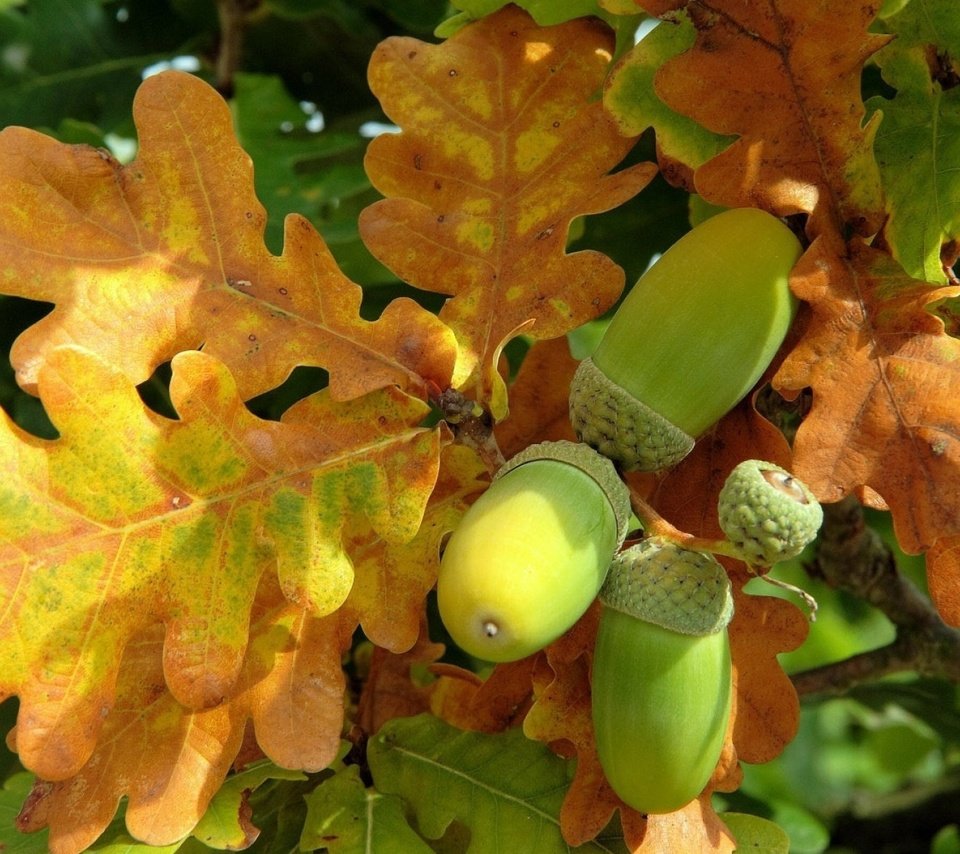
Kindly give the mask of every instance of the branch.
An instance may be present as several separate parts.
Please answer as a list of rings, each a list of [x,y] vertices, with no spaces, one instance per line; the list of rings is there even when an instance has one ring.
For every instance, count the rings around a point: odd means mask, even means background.
[[[860,682],[899,672],[915,671],[921,674],[960,682],[960,631],[945,625],[930,602],[898,571],[894,556],[878,534],[865,523],[861,506],[852,496],[840,502],[824,506],[825,516],[816,558],[811,571],[835,588],[849,593],[875,606],[891,620],[897,631],[895,640],[886,646],[792,676],[797,691],[800,695],[817,693],[842,694]]]
[[[220,33],[220,40],[216,63],[216,89],[225,96],[232,94],[234,76],[240,65],[242,53],[243,36],[248,14],[260,1],[252,2],[250,0],[217,0],[217,5]]]

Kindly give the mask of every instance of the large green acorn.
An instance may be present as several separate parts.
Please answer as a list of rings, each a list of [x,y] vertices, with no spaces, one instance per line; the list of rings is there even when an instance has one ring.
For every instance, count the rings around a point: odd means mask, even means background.
[[[578,620],[596,597],[612,558],[624,540],[631,513],[628,490],[609,461],[585,445],[569,442],[547,442],[531,446],[507,462],[498,472],[490,486],[467,511],[445,546],[439,571],[437,589],[439,611],[444,624],[455,643],[477,658],[498,662],[518,660],[554,641]]]
[[[726,627],[733,614],[731,586],[723,567],[710,555],[685,549],[666,539],[651,537],[617,555],[599,595],[603,604],[592,666],[592,711],[598,757],[611,787],[626,804],[643,813],[671,813],[699,796],[718,762],[730,714],[731,694],[731,657]]]
[[[636,283],[613,317],[593,356],[581,362],[570,390],[570,417],[577,435],[626,470],[654,471],[672,466],[689,453],[697,437],[729,411],[756,384],[782,344],[794,316],[795,304],[788,286],[788,274],[802,252],[798,239],[778,218],[755,208],[725,210],[695,227],[672,246]]]

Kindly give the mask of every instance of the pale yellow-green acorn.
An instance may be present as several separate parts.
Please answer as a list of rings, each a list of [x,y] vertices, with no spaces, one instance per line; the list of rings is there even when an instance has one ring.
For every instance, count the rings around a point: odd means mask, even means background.
[[[734,612],[731,585],[723,568],[713,556],[685,549],[666,539],[651,537],[617,555],[599,595],[603,605],[594,654],[591,679],[592,711],[598,757],[610,785],[625,803],[643,813],[672,813],[698,796],[711,776],[721,752],[731,709],[731,657],[726,627]]]
[[[631,513],[628,490],[609,461],[584,444],[568,442],[547,442],[531,446],[505,463],[489,487],[466,512],[445,547],[439,571],[437,589],[439,612],[446,628],[457,645],[477,658],[495,662],[514,661],[531,654],[557,639],[579,619],[596,597],[612,558],[626,536]]]
[[[792,322],[795,305],[788,286],[788,275],[801,253],[801,243],[779,219],[756,208],[726,210],[698,225],[676,242],[637,282],[614,315],[593,355],[580,364],[570,390],[570,417],[577,435],[626,470],[653,471],[673,466],[692,450],[695,440],[749,392],[774,358]]]

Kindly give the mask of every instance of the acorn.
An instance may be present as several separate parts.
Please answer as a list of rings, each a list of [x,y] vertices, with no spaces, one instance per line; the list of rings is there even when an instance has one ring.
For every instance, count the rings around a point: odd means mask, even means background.
[[[623,470],[655,471],[673,466],[692,450],[695,440],[751,391],[779,350],[793,319],[796,305],[788,286],[789,273],[802,252],[800,242],[782,221],[756,208],[726,210],[699,224],[668,249],[637,282],[614,315],[592,357],[581,362],[570,387],[570,418],[577,436],[615,462]]]
[[[609,461],[584,444],[562,441],[534,444],[503,465],[488,488],[465,513],[447,543],[441,560],[437,586],[438,605],[443,624],[456,644],[476,658],[497,662],[514,661],[532,654],[558,638],[580,618],[594,600],[613,557],[626,536],[631,514],[628,490]]]
[[[609,784],[624,803],[643,813],[670,813],[697,797],[706,785],[720,757],[731,709],[731,660],[727,626],[733,614],[732,589],[725,571],[712,555],[686,549],[664,538],[650,537],[615,557],[599,595],[602,606],[591,675],[592,713],[598,757]]]
[[[822,508],[810,489],[800,480],[781,467],[769,462],[746,459],[735,467],[726,480],[718,498],[719,523],[726,537],[736,548],[743,560],[750,565],[766,567],[796,556],[815,538],[823,520]]]

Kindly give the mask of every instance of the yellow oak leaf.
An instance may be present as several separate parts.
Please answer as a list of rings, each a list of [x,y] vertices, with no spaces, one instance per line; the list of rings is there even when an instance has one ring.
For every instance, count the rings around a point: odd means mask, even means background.
[[[273,256],[263,243],[266,213],[254,194],[252,163],[235,139],[228,106],[210,85],[186,73],[167,72],[148,78],[139,89],[132,109],[140,140],[137,159],[123,167],[106,152],[88,146],[63,144],[31,130],[13,126],[0,132],[0,292],[55,304],[52,312],[21,335],[10,354],[22,387],[35,392],[38,374],[49,351],[62,344],[78,344],[96,352],[138,384],[175,353],[201,346],[231,367],[244,400],[280,384],[298,364],[326,367],[334,395],[344,400],[393,383],[424,396],[430,383],[446,388],[456,359],[452,333],[430,313],[405,298],[391,303],[377,322],[360,319],[361,288],[342,275],[321,237],[303,216],[286,218],[284,254]]]
[[[663,65],[655,77],[656,92],[668,106],[717,134],[738,135],[737,141],[695,170],[695,189],[711,203],[732,207],[760,207],[781,215],[803,212],[812,213],[812,233],[837,232],[847,227],[867,236],[877,231],[883,217],[879,170],[872,153],[880,115],[875,115],[864,125],[865,110],[859,89],[864,62],[890,39],[866,32],[877,6],[869,4],[843,4],[788,0],[748,3],[737,0],[718,0],[709,4],[691,0],[637,0],[650,14],[670,16],[683,9],[698,32],[693,47]]]
[[[0,631],[0,696],[20,694],[16,749],[24,764],[46,780],[60,780],[75,774],[89,758],[113,701],[121,652],[130,637],[160,621],[167,626],[162,660],[166,682],[175,700],[192,709],[210,708],[233,693],[248,650],[248,627],[255,594],[263,574],[275,574],[285,598],[321,617],[340,607],[351,589],[354,571],[346,548],[355,518],[395,543],[413,539],[435,482],[445,430],[419,427],[428,408],[397,389],[384,389],[349,402],[334,403],[325,390],[302,404],[312,419],[282,423],[259,420],[247,410],[226,367],[209,355],[190,350],[175,356],[170,392],[179,420],[169,420],[146,409],[128,379],[88,351],[66,346],[48,354],[38,378],[40,396],[60,436],[44,441],[24,433],[5,417],[0,422]]]
[[[454,529],[468,506],[469,501],[489,485],[485,467],[473,451],[463,445],[450,445],[443,448],[436,485],[428,502],[418,534],[408,542],[399,543],[387,541],[369,526],[360,526],[357,535],[350,540],[350,552],[354,567],[354,583],[343,607],[344,612],[355,616],[365,634],[373,643],[394,653],[401,653],[412,647],[418,637],[425,598],[436,581],[439,566],[441,541]]]
[[[379,136],[369,147],[364,165],[374,186],[387,197],[364,210],[360,220],[361,235],[373,254],[403,279],[420,288],[451,296],[438,315],[455,331],[461,348],[454,384],[470,397],[489,405],[498,420],[506,414],[506,393],[496,363],[503,345],[520,330],[539,339],[555,338],[609,309],[624,287],[624,272],[606,256],[594,251],[564,252],[570,223],[578,215],[602,212],[622,204],[646,185],[656,170],[652,164],[640,164],[608,175],[634,144],[621,136],[597,97],[613,51],[613,33],[596,20],[579,19],[552,27],[540,27],[522,10],[509,6],[461,29],[442,45],[432,45],[407,37],[389,38],[376,48],[369,67],[369,85],[402,133]]]
[[[944,333],[943,321],[927,309],[937,301],[960,293],[960,286],[938,287],[910,278],[890,256],[855,241],[840,248],[820,238],[800,260],[792,280],[796,294],[810,304],[811,316],[799,341],[774,378],[775,387],[788,396],[810,387],[814,403],[795,435],[793,471],[810,486],[821,501],[834,502],[866,485],[878,494],[891,509],[897,539],[905,552],[924,552],[940,539],[960,535],[960,407],[960,341]]]
[[[251,648],[234,697],[209,710],[189,710],[177,702],[166,688],[164,678],[164,631],[161,625],[150,626],[130,641],[123,654],[116,689],[116,703],[106,715],[98,744],[86,764],[74,774],[57,782],[39,780],[17,819],[19,829],[28,832],[50,827],[49,846],[53,854],[75,854],[88,848],[113,819],[120,797],[127,797],[126,826],[132,837],[152,845],[172,844],[190,833],[223,783],[240,748],[248,722],[252,721],[260,747],[275,763],[284,767],[316,771],[328,766],[339,750],[343,715],[344,676],[340,665],[342,650],[350,644],[351,630],[336,615],[320,618],[282,599],[275,582],[262,585],[251,628]]]

